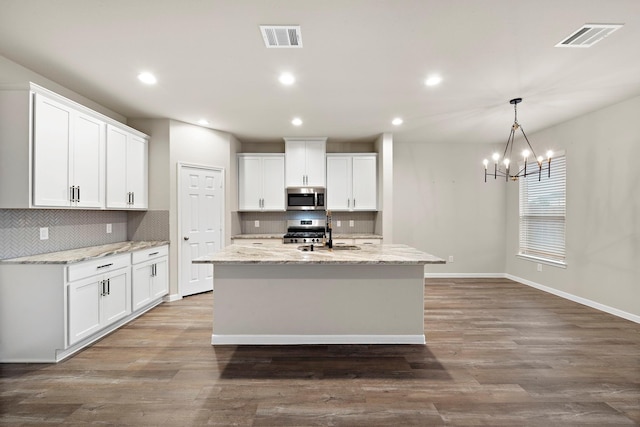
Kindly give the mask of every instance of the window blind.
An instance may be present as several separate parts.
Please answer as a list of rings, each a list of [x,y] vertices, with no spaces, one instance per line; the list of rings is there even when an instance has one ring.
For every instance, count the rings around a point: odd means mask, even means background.
[[[551,176],[548,177],[547,172],[543,171],[541,179],[535,173],[519,180],[519,191],[520,199],[519,210],[520,214],[519,229],[519,254],[556,262],[565,262],[565,228],[566,206],[566,159],[564,155],[551,159]],[[527,163],[527,169],[538,170],[537,162]]]

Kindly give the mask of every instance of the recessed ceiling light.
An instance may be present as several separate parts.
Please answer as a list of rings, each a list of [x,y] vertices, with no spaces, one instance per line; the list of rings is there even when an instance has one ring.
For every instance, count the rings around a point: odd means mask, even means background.
[[[301,119],[296,117],[290,122],[295,126],[299,126],[303,123]]]
[[[295,81],[295,77],[290,73],[282,73],[279,77],[279,81],[284,85],[292,85]]]
[[[199,121],[198,119],[198,124],[202,125],[203,126],[209,125],[209,121],[205,119],[200,119]]]
[[[403,123],[403,119],[398,117],[399,118],[395,118],[392,120],[392,124],[398,126],[402,124]]]
[[[152,74],[148,72],[142,72],[138,75],[138,79],[142,82],[149,85],[153,85],[153,84],[157,83],[157,81],[156,77]]]
[[[442,81],[442,77],[438,75],[431,75],[433,76],[429,76],[425,81],[425,85],[428,86],[435,86],[441,83]]]

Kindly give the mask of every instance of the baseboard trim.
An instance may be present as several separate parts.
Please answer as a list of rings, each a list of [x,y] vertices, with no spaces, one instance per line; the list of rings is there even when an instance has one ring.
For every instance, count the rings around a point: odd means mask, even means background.
[[[504,277],[517,282],[572,301],[613,315],[640,324],[640,316],[630,313],[581,297],[540,284],[532,281],[508,274],[505,274]]]
[[[213,334],[211,341],[212,345],[301,345],[324,344],[426,344],[424,335],[226,335],[228,334],[219,335]]]
[[[504,278],[506,277],[505,273],[425,273],[424,277],[427,278]]]
[[[172,294],[165,296],[163,300],[166,302],[172,302],[183,299],[181,298],[183,297],[179,294]]]

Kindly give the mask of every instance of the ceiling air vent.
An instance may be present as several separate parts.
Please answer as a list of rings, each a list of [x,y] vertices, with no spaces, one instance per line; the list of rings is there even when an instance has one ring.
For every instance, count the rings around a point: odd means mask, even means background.
[[[302,42],[300,26],[260,26],[263,39],[267,48],[302,48]]]
[[[590,47],[623,26],[623,24],[585,24],[559,43],[554,46],[557,47],[565,47],[586,48]]]

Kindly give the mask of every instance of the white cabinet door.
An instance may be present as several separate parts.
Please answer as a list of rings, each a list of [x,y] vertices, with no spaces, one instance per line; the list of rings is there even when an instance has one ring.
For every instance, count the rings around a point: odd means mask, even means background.
[[[69,151],[72,128],[72,110],[67,106],[47,98],[39,94],[35,94],[33,149],[34,160],[33,169],[34,189],[33,204],[37,206],[66,207],[71,205]]]
[[[150,303],[152,299],[151,292],[151,280],[152,262],[145,262],[145,263],[134,265],[132,267],[132,309],[135,311]]]
[[[102,279],[94,276],[86,279],[70,283],[68,289],[69,346],[97,331],[102,327],[100,315],[100,304],[102,289]]]
[[[141,209],[146,209],[148,205],[147,199],[148,197],[148,179],[147,140],[133,135],[129,135],[127,147],[127,164],[126,171],[128,192],[131,192],[131,201],[130,208]]]
[[[84,114],[78,113],[75,117],[73,139],[71,153],[72,151],[71,183],[75,187],[75,206],[89,208],[100,208],[105,206],[104,180],[105,176],[105,122]]]
[[[286,157],[286,187],[297,187],[306,185],[306,141],[286,141],[285,145]]]
[[[107,173],[106,192],[106,204],[108,208],[120,208],[125,209],[129,207],[129,202],[126,173],[127,169],[127,132],[109,125],[107,129],[106,151],[107,155],[106,166]]]
[[[284,156],[279,154],[273,155],[255,155],[239,154],[238,159],[238,206],[240,211],[285,211],[285,175]]]
[[[244,211],[253,211],[260,210],[262,205],[263,185],[262,158],[258,156],[238,156],[238,163],[239,177],[238,182],[239,210]]]
[[[168,258],[165,256],[153,260],[138,264],[132,265],[132,306],[134,312],[144,307],[156,299],[168,294]]]
[[[325,176],[325,165],[326,143],[321,141],[308,141],[306,144],[306,173],[307,177],[306,182],[306,186],[314,186],[325,187],[326,183]]]
[[[351,156],[327,156],[327,185],[326,192],[327,204],[326,208],[329,210],[347,210],[351,208]]]
[[[352,211],[357,210],[368,211],[377,210],[377,156],[373,154],[346,154],[340,155],[328,154],[327,159],[327,210],[347,210]]]
[[[352,160],[352,206],[354,210],[377,210],[377,156],[354,156]]]
[[[162,297],[168,294],[169,289],[168,282],[168,257],[164,257],[160,258],[154,262],[155,267],[154,268],[153,275],[151,283],[151,294],[153,299]]]
[[[130,269],[126,268],[105,276],[105,281],[106,293],[102,296],[101,307],[102,311],[101,316],[102,326],[105,327],[125,317],[132,312],[129,298],[130,292]]]
[[[148,141],[122,129],[108,125],[106,147],[107,155],[106,165],[107,187],[106,204],[107,208],[126,209],[146,209],[148,205]]]
[[[285,173],[284,156],[271,156],[262,158],[262,172],[263,194],[262,210],[279,211],[283,211],[286,209],[285,204]]]
[[[298,139],[285,138],[286,168],[286,187],[311,186],[325,187],[325,170],[326,138]]]

